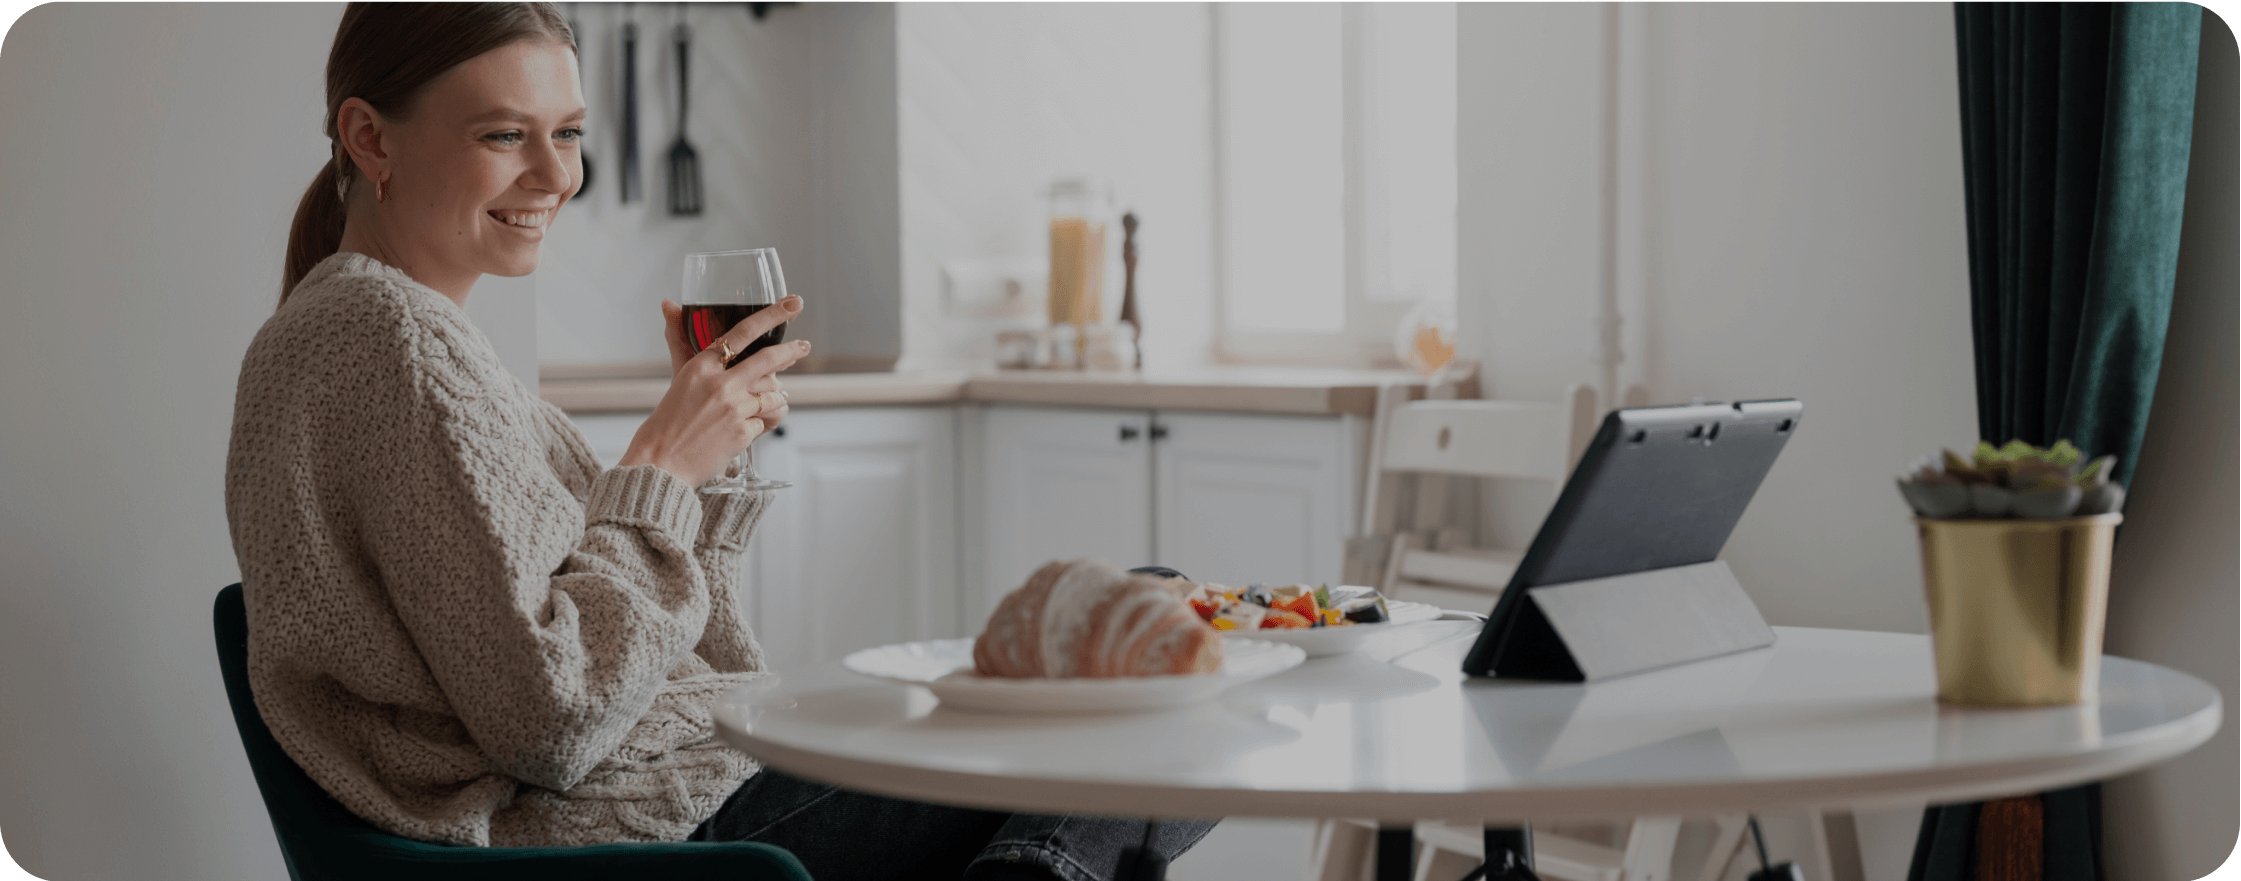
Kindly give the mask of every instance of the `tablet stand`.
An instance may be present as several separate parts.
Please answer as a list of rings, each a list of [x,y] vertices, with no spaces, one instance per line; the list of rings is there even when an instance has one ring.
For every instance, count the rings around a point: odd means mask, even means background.
[[[1516,620],[1490,671],[1496,677],[1570,681],[1592,681],[1772,645],[1775,635],[1723,561],[1711,562],[1528,588],[1516,611]]]

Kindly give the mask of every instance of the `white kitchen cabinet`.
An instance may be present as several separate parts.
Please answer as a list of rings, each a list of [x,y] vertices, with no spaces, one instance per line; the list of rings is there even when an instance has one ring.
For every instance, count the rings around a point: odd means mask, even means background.
[[[840,658],[853,650],[892,643],[963,635],[957,579],[955,414],[949,407],[870,407],[797,410],[787,417],[785,435],[756,442],[758,472],[796,485],[779,491],[756,536],[751,563],[758,592],[757,634],[778,670]]]
[[[978,418],[982,493],[970,503],[982,510],[979,566],[967,566],[967,622],[984,618],[995,602],[1048,560],[1093,556],[1124,567],[1152,564],[1170,566],[1195,579],[1231,583],[1339,582],[1355,490],[1361,425],[1352,418],[989,406]]]
[[[1197,580],[1228,584],[1341,583],[1344,546],[1353,504],[1354,419],[1327,417],[1162,412],[1156,418],[1160,436],[1153,448],[1157,561]]]
[[[778,491],[751,543],[746,563],[755,630],[773,667],[781,671],[840,657],[860,647],[962,635],[957,577],[955,413],[949,407],[868,407],[794,410],[782,429],[755,442],[755,463],[759,473],[796,484]],[[573,418],[604,465],[615,463],[646,414],[582,415]]]
[[[1153,558],[1150,412],[1138,411],[990,407],[979,411],[980,448],[977,503],[981,509],[982,553],[967,595],[966,616],[975,631],[1003,594],[1023,583],[1034,570],[1050,560],[1095,557],[1126,567],[1148,564]]]

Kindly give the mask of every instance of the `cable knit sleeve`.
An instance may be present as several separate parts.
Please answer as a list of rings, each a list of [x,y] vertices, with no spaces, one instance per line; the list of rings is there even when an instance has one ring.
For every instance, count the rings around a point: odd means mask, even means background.
[[[581,504],[549,466],[533,410],[497,388],[511,379],[471,347],[446,345],[448,316],[438,315],[409,358],[414,398],[407,412],[378,429],[400,440],[382,447],[402,455],[362,490],[362,548],[379,569],[398,616],[470,736],[495,765],[517,779],[553,790],[569,790],[618,747],[652,706],[670,670],[702,640],[711,605],[710,579],[694,552],[703,528],[703,505],[694,488],[653,465],[599,472]]]
[[[766,665],[749,620],[743,556],[745,545],[773,498],[769,492],[712,495],[704,508],[698,557],[711,585],[711,607],[703,639],[694,651],[719,673],[763,671]]]
[[[695,652],[719,673],[761,672],[767,668],[748,615],[751,609],[744,555],[746,547],[774,496],[768,492],[702,495],[702,518],[694,553],[710,586],[711,600],[708,626]],[[601,470],[579,431],[562,411],[548,403],[537,403],[552,467],[574,494],[589,500],[589,487]],[[727,468],[726,477],[736,477],[737,463]]]

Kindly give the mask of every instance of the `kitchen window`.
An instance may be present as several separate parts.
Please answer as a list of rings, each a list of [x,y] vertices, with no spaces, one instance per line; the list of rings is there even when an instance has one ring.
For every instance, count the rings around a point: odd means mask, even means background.
[[[1394,327],[1413,304],[1427,301],[1452,307],[1456,290],[1456,64],[1454,3],[1213,4],[1220,307],[1219,359],[1232,362],[1358,366],[1391,365]]]

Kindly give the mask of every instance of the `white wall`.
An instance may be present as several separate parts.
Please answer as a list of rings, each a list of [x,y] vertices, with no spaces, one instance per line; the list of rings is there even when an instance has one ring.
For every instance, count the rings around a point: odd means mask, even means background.
[[[0,50],[0,297],[0,495],[0,739],[0,828],[10,857],[42,878],[280,879],[286,876],[235,730],[215,662],[209,608],[218,589],[238,578],[223,511],[222,472],[240,356],[277,301],[285,236],[296,202],[325,158],[321,74],[341,4],[230,6],[66,4],[37,7],[16,20]],[[534,382],[537,341],[531,280],[486,278],[469,298],[469,311],[512,372]]]
[[[2109,878],[2173,881],[2203,877],[2232,856],[2241,813],[2234,794],[2240,775],[2234,710],[2241,645],[2236,636],[2241,570],[2236,558],[2236,536],[2241,533],[2241,472],[2235,467],[2241,452],[2240,384],[2236,377],[2241,276],[2237,276],[2237,108],[2241,97],[2234,36],[2217,15],[2205,13],[2185,214],[2172,313],[2150,419],[2132,484],[2113,568],[2106,650],[2170,666],[2218,685],[2226,705],[2224,725],[2207,744],[2169,763],[2110,782],[2104,789],[2104,840]]]
[[[39,877],[245,879],[286,877],[236,734],[215,663],[209,613],[216,590],[237,578],[222,502],[222,470],[240,354],[277,301],[284,235],[296,201],[325,157],[320,74],[340,5],[142,6],[90,4],[39,6],[16,21],[0,53],[0,257],[8,317],[0,327],[0,549],[0,795],[0,823],[10,855]]]
[[[1199,3],[1154,4],[903,4],[897,8],[903,270],[902,294],[908,364],[928,367],[991,358],[994,326],[944,315],[941,264],[953,258],[1043,258],[1048,252],[1044,189],[1056,177],[1090,173],[1111,183],[1118,203],[1110,235],[1107,317],[1116,317],[1120,300],[1118,211],[1134,210],[1141,218],[1137,288],[1147,368],[1203,364],[1212,336],[1214,315],[1212,86],[1209,8]]]
[[[1730,543],[1727,556],[1773,622],[1916,631],[1924,625],[1913,528],[1891,482],[1907,461],[1942,445],[1963,447],[1976,439],[1956,66],[1950,8],[1938,5],[1777,5],[1655,7],[1650,12],[1650,141],[1647,348],[1640,355],[1653,399],[1797,396],[1807,404],[1805,422]]]
[[[1914,455],[1975,439],[1951,9],[1925,5],[1666,5],[1641,11],[1639,40],[1639,119],[1606,116],[1610,31],[1620,18],[1597,6],[1467,6],[1462,26],[1462,303],[1465,353],[1482,359],[1493,396],[1553,399],[1569,382],[1595,383],[1596,300],[1621,260],[1641,266],[1639,288],[1625,291],[1629,343],[1620,375],[1647,388],[1653,402],[1793,396],[1805,401],[1807,418],[1731,541],[1725,556],[1773,623],[1919,631],[1923,618],[1910,525],[1889,480]],[[1638,176],[1612,181],[1604,157],[1615,126],[1647,157]],[[1605,187],[1624,214],[1606,223]],[[1614,246],[1605,229],[1640,230]]]
[[[1924,625],[1915,537],[1890,479],[1913,456],[1974,440],[1973,383],[1952,15],[1949,5],[1656,4],[1626,9],[1593,5],[1471,5],[1460,11],[1460,303],[1463,354],[1482,359],[1489,396],[1554,400],[1568,383],[1597,384],[1598,298],[1620,302],[1626,347],[1618,378],[1645,386],[1652,402],[1796,396],[1808,415],[1723,553],[1771,623],[1918,632]],[[1903,879],[1917,816],[1899,809],[1859,817],[1871,881]]]
[[[1486,396],[1555,400],[1568,383],[1595,381],[1590,352],[1603,259],[1601,177],[1604,14],[1593,4],[1465,4],[1458,7],[1458,278],[1459,356],[1480,358]]]
[[[686,138],[696,151],[702,178],[703,214],[680,218],[667,212],[668,153],[676,137],[677,69],[671,34],[678,6],[583,4],[577,7],[591,125],[592,182],[551,229],[536,282],[540,351],[546,364],[578,366],[667,361],[657,303],[680,294],[682,255],[693,251],[778,247],[790,290],[810,303],[791,335],[816,341],[818,358],[847,355],[894,357],[899,350],[896,267],[893,10],[889,4],[836,4],[777,9],[757,23],[737,4],[694,4],[685,12],[694,28]],[[631,203],[620,202],[621,26],[628,17],[636,20],[641,194]]]
[[[815,369],[830,361],[835,369],[887,369],[903,351],[903,312],[899,304],[901,235],[898,153],[897,7],[887,3],[807,4],[798,10],[780,10],[773,15],[806,14],[812,23],[813,42],[813,200],[819,274],[824,283],[814,313],[805,308],[799,332],[817,342],[817,348],[799,368]]]
[[[582,4],[576,7],[591,135],[584,149],[593,166],[591,183],[551,227],[538,277],[538,328],[544,361],[561,364],[668,361],[657,303],[680,296],[682,255],[692,251],[777,246],[791,286],[811,298],[819,288],[811,231],[802,220],[810,212],[809,163],[809,22],[801,15],[771,15],[758,25],[738,5],[694,6],[689,13],[694,33],[688,138],[698,154],[703,186],[703,215],[673,218],[666,210],[667,155],[676,133],[677,81],[671,30],[677,14],[675,5]],[[636,19],[640,129],[640,193],[632,203],[621,203],[621,28],[627,12]]]

